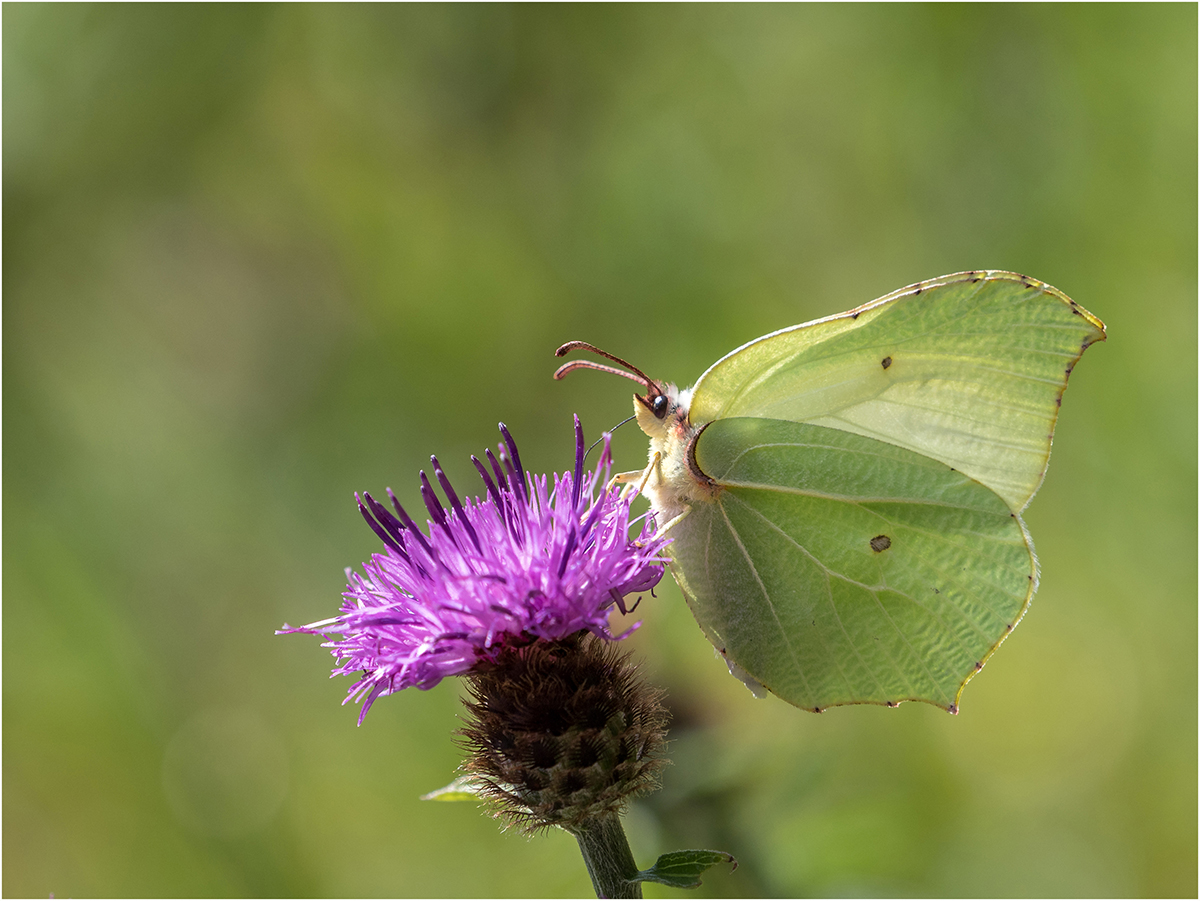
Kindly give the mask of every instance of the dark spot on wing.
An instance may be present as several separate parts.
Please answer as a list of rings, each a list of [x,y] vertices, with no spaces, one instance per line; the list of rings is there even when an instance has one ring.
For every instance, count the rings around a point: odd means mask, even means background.
[[[888,549],[891,545],[891,539],[886,535],[877,535],[869,541],[871,549],[878,553]]]
[[[940,594],[940,589],[936,587],[932,588],[933,593],[938,594]]]
[[[975,668],[976,672],[981,671],[984,665],[982,662],[976,662],[975,664]]]
[[[892,701],[885,701],[885,705],[890,708],[895,708],[899,706],[898,702]]]
[[[959,712],[956,704],[951,704],[947,709],[948,713],[955,715]]]
[[[858,311],[854,311],[851,315],[852,320],[856,320],[858,317],[860,315]]]
[[[1011,624],[1007,624],[1006,627],[1006,632],[1010,632],[1013,630],[1014,626]]]
[[[889,368],[892,363],[892,356],[888,356],[882,359],[882,366],[885,370]]]
[[[813,708],[813,712],[819,714],[823,712],[823,709],[818,706]]]

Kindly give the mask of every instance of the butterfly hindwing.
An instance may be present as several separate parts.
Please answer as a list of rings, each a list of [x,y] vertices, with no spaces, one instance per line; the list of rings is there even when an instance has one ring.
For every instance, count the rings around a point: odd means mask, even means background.
[[[925,700],[955,710],[960,690],[1022,615],[1035,588],[1036,566],[1029,538],[1018,516],[996,493],[952,467],[904,448],[843,430],[782,420],[738,416],[711,422],[696,440],[695,463],[721,487],[712,503],[696,504],[673,534],[674,571],[700,625],[726,656],[781,698],[809,710],[837,704]]]

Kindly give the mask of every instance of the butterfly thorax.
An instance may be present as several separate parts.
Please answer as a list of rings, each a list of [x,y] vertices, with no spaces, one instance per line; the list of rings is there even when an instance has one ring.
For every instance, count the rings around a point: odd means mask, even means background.
[[[678,515],[693,503],[712,500],[718,490],[695,466],[689,458],[693,442],[701,429],[690,422],[688,414],[693,389],[679,391],[673,384],[661,385],[661,392],[669,399],[669,405],[662,419],[655,416],[640,399],[635,398],[634,405],[638,424],[650,439],[649,454],[650,470],[642,493],[650,500],[660,522],[666,522]]]

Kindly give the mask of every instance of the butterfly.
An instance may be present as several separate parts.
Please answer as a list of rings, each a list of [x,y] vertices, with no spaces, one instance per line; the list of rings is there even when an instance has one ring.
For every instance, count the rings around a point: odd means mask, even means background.
[[[649,378],[636,367],[585,342],[568,342],[555,353],[590,350],[629,370],[577,358],[558,368],[555,379],[581,367],[621,374],[644,385],[633,401],[637,422],[650,440],[649,466],[623,481],[638,480],[658,522],[672,538],[670,568],[703,632],[748,687],[818,713],[832,705],[926,701],[956,714],[962,691],[1025,614],[1037,587],[1039,571],[1033,543],[1021,515],[1044,478],[1064,388],[1083,351],[1106,337],[1104,323],[1054,287],[1011,271],[971,271],[916,283],[844,313],[777,331],[743,345],[715,362],[689,390]]]

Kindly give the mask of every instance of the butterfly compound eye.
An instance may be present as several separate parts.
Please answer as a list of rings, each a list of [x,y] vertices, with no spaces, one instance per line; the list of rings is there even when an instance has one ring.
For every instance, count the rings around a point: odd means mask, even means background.
[[[650,406],[651,412],[659,419],[663,419],[667,414],[669,407],[669,400],[664,394],[657,394],[651,399]]]

